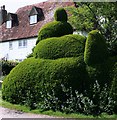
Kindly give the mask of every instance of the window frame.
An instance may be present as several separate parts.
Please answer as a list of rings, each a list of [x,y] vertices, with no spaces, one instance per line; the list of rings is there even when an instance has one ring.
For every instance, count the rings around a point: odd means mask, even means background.
[[[37,20],[38,16],[36,15],[32,15],[28,18],[30,18],[30,25],[38,23],[37,22]]]
[[[7,22],[6,20],[6,28],[12,28],[12,20],[8,20]]]
[[[18,48],[26,48],[27,46],[27,40],[19,40],[18,43]]]
[[[9,43],[9,49],[12,50],[13,48],[13,42],[11,40]]]

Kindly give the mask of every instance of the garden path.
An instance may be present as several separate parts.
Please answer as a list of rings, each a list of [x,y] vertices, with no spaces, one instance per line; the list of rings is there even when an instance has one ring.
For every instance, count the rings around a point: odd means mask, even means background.
[[[1,107],[0,105],[0,120],[3,118],[54,118],[54,117],[46,115],[34,114],[30,113],[26,113],[19,111],[15,110],[11,110],[7,108]]]

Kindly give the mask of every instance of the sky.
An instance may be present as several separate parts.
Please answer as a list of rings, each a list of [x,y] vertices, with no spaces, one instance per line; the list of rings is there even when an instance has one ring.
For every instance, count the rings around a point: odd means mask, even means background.
[[[24,6],[33,4],[46,1],[48,0],[0,0],[0,7],[4,5],[5,5],[5,10],[6,8],[7,12],[15,13],[20,7],[24,7]]]

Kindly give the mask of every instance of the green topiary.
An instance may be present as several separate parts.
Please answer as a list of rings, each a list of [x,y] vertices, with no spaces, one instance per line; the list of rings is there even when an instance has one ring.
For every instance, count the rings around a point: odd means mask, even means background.
[[[34,57],[37,58],[52,59],[62,58],[69,57],[77,57],[81,55],[83,56],[84,52],[85,42],[85,37],[78,35],[65,35],[67,36],[49,38],[39,42],[35,48],[34,51]]]
[[[88,37],[86,41],[84,56],[84,60],[87,65],[92,65],[101,63],[108,58],[108,52],[107,47],[105,41],[103,37],[99,32],[98,30],[95,30],[91,31],[88,35]]]
[[[54,60],[47,60],[39,59],[29,58],[25,60],[14,68],[10,73],[4,80],[2,87],[2,98],[12,103],[23,104],[28,104],[29,106],[33,106],[33,103],[37,103],[41,101],[40,95],[41,97],[41,92],[46,91],[50,92],[53,88],[56,92],[55,94],[62,99],[63,99],[63,96],[60,95],[61,89],[61,84],[62,84],[67,87],[73,87],[74,90],[77,90],[81,92],[89,86],[85,83],[87,82],[88,84],[88,81],[83,81],[87,79],[86,74],[85,65],[83,61],[83,57],[77,57],[75,58],[65,58]]]
[[[40,30],[38,36],[38,40],[37,38],[36,44],[40,41],[47,38],[54,37],[59,37],[64,35],[71,34],[73,33],[73,29],[71,25],[68,23],[66,22],[54,21],[52,22],[51,22],[43,26]]]
[[[116,59],[114,58],[108,58],[106,61],[99,64],[96,64],[92,66],[86,65],[86,70],[88,73],[90,81],[91,86],[92,85],[95,83],[96,80],[98,82],[102,89],[103,86],[104,88],[104,84],[108,84],[107,85],[110,89],[112,80],[113,79],[112,74],[112,70],[111,70],[113,67],[116,61]]]
[[[54,15],[54,19],[57,21],[64,21],[65,22],[66,20],[66,23],[68,19],[66,11],[65,12],[64,8],[59,8],[55,11]]]

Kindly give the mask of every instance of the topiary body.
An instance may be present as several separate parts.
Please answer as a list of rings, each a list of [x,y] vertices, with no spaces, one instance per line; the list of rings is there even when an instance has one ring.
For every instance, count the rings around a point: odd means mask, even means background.
[[[34,57],[37,58],[52,59],[62,58],[71,57],[77,57],[84,54],[85,41],[85,37],[78,35],[67,35],[60,37],[58,37],[54,38],[56,37],[49,38],[39,42],[35,48],[34,51]]]
[[[106,61],[99,64],[96,64],[92,66],[93,65],[89,66],[91,65],[86,65],[86,70],[88,73],[90,81],[91,86],[92,85],[96,82],[94,81],[97,81],[101,87],[103,87],[105,83],[106,84],[107,84],[109,88],[111,87],[111,83],[113,78],[112,75],[112,69],[115,63],[116,63],[116,59],[114,58],[109,57]]]
[[[61,91],[61,85],[63,85],[67,87],[73,87],[74,90],[77,90],[81,92],[88,87],[84,80],[86,79],[85,69],[85,65],[82,57],[78,57],[74,58],[65,58],[54,60],[55,61],[52,60],[29,58],[25,60],[12,70],[11,72],[6,78],[3,83],[2,92],[2,98],[12,103],[22,104],[26,104],[26,100],[28,100],[28,99],[34,103],[39,103],[37,102],[41,101],[40,93],[44,91],[50,93],[51,90],[60,91],[56,93],[55,93],[61,100],[62,98],[63,97],[59,94]]]

